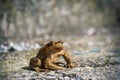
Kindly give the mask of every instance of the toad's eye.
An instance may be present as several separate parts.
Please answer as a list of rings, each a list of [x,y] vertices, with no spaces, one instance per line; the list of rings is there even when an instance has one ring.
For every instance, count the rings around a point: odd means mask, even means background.
[[[47,44],[48,48],[49,46],[53,46],[55,44],[53,43],[55,42],[51,41]]]
[[[57,42],[63,44],[63,41],[61,40]]]

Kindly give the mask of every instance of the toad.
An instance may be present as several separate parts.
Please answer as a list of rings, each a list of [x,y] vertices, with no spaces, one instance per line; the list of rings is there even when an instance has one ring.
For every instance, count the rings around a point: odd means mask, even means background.
[[[68,68],[72,68],[75,67],[75,64],[73,64],[69,55],[65,49],[64,51],[63,41],[59,40],[61,41],[58,41],[54,42],[56,41],[51,41],[41,48],[40,49],[36,56],[36,57],[31,58],[30,63],[30,68],[35,71],[39,72],[49,70],[62,70],[66,68],[64,67]],[[67,63],[65,67],[63,66],[58,65],[56,64],[59,59],[59,57],[61,57],[62,55],[63,57],[66,62]]]

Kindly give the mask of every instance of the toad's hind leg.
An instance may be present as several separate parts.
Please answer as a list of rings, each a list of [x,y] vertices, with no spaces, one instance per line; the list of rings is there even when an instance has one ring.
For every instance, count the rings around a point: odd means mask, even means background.
[[[42,69],[38,67],[33,67],[32,69],[37,72],[45,72],[49,70],[46,69]]]
[[[35,71],[38,72],[48,71],[45,69],[43,69],[39,68],[42,66],[42,63],[40,59],[38,58],[34,58],[36,57],[32,58],[31,57],[30,64],[30,68]]]

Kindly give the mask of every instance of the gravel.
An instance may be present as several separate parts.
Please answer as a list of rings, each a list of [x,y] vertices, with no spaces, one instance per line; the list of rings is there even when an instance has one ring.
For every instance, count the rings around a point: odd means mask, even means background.
[[[88,34],[87,36],[79,37],[80,36],[74,37],[66,37],[68,38],[62,37],[57,38],[52,36],[53,40],[63,39],[65,43],[64,44],[65,47],[70,55],[72,59],[73,63],[77,64],[77,67],[70,69],[72,68],[68,68],[64,70],[57,70],[53,71],[51,70],[48,72],[36,72],[29,69],[29,61],[31,57],[35,56],[38,51],[37,49],[41,47],[42,46],[38,44],[46,43],[49,37],[50,36],[45,36],[46,40],[44,42],[40,43],[33,43],[35,44],[27,43],[23,42],[17,43],[10,42],[6,44],[0,44],[0,80],[120,80],[120,53],[120,49],[119,47],[120,45],[115,46],[113,41],[114,41],[115,36],[114,38],[110,35],[106,35],[104,36],[100,34],[97,34],[96,28],[94,31],[92,28],[88,31],[87,35]],[[60,61],[63,61],[63,58],[60,58]]]

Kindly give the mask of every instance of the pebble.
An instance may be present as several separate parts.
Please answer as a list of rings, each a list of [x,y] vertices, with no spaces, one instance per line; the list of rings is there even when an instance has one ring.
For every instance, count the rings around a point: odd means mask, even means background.
[[[51,71],[47,74],[50,75],[55,75],[55,71]]]
[[[64,41],[63,45],[68,48],[70,48],[70,47],[69,43],[65,42]]]
[[[65,75],[64,80],[70,80],[70,77],[66,76]]]
[[[85,72],[90,72],[94,70],[94,68],[92,67],[85,67],[81,70]]]
[[[60,77],[57,78],[60,80],[64,80],[64,78],[60,76]]]
[[[91,42],[86,43],[89,45],[87,46],[94,46],[94,44],[95,43]]]
[[[120,53],[120,49],[118,48],[114,49],[108,50],[108,52],[119,54]]]
[[[30,80],[37,80],[35,78],[31,78]]]
[[[35,43],[34,46],[35,46],[34,49],[40,48],[41,46],[39,44]]]
[[[96,34],[96,29],[94,28],[90,28],[87,32],[88,35],[91,36]]]
[[[11,47],[7,50],[11,52],[15,51],[17,50],[13,47]]]
[[[12,46],[9,47],[15,49],[15,51],[20,51],[24,50],[25,46],[17,44],[15,44]]]
[[[96,48],[89,51],[91,53],[100,53],[102,51],[98,48]]]
[[[54,76],[46,76],[45,79],[56,79],[58,77]]]
[[[50,36],[48,35],[44,35],[44,39],[46,40],[49,40],[50,38]]]
[[[71,78],[78,80],[82,80],[81,76],[80,76],[76,74],[69,74],[68,76]]]
[[[7,52],[8,47],[3,45],[2,43],[0,46],[0,53],[5,52]]]
[[[74,51],[74,55],[76,56],[80,55],[80,52],[78,51]]]
[[[76,80],[83,80],[82,77],[81,77],[77,75],[76,76]]]
[[[27,77],[27,75],[21,75],[21,77]]]

